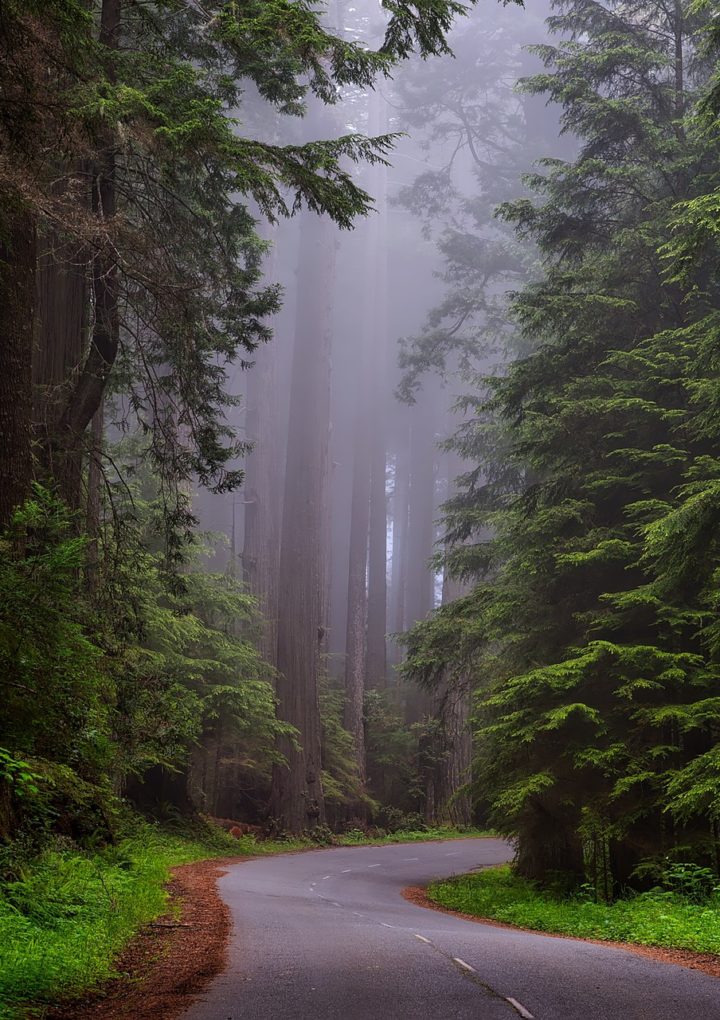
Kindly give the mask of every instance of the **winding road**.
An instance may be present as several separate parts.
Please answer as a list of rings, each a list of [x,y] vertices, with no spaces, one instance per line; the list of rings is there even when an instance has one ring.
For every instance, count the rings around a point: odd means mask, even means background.
[[[227,968],[184,1015],[185,1020],[448,1020],[453,1017],[489,1020],[720,1020],[720,980],[690,969],[658,962],[617,948],[484,925],[413,905],[401,897],[402,888],[507,860],[509,848],[499,839],[471,839],[455,841],[337,849],[260,859],[232,866],[220,882],[220,893],[232,909],[233,929]]]

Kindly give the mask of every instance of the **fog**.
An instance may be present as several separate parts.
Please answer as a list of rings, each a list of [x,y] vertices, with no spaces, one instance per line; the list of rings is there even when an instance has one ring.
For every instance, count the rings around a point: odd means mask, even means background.
[[[363,696],[368,689],[386,690],[409,725],[434,715],[437,707],[427,694],[403,686],[397,670],[403,655],[401,635],[463,587],[443,562],[442,504],[457,491],[457,479],[467,468],[459,454],[443,445],[463,423],[458,401],[478,375],[498,373],[517,354],[505,315],[506,294],[531,277],[534,253],[520,245],[494,216],[496,205],[524,195],[523,178],[543,156],[563,154],[573,143],[559,135],[557,112],[540,99],[517,92],[517,81],[542,67],[527,47],[546,41],[543,4],[527,9],[483,4],[458,22],[449,39],[454,56],[409,60],[371,91],[347,90],[331,108],[313,102],[302,120],[269,115],[260,99],[250,96],[243,114],[269,141],[291,143],[351,133],[396,136],[386,165],[348,167],[357,183],[372,196],[374,210],[347,231],[307,210],[265,229],[269,246],[265,272],[282,287],[283,307],[272,324],[274,339],[256,352],[250,370],[234,369],[232,383],[242,398],[235,424],[252,448],[244,463],[245,488],[229,496],[198,495],[196,509],[203,528],[221,537],[212,566],[244,579],[264,613],[263,652],[290,681],[280,699],[297,697],[298,686],[310,685],[307,702],[314,704],[318,675],[326,673],[344,694],[344,726],[353,734],[358,767],[364,773]],[[333,14],[346,37],[379,46],[384,28],[378,3],[336,3]],[[286,717],[304,733],[315,711],[295,705]]]

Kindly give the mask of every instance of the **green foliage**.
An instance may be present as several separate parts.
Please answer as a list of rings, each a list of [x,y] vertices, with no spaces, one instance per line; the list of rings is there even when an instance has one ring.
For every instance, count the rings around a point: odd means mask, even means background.
[[[320,711],[322,727],[323,792],[331,815],[340,820],[347,811],[363,812],[376,810],[378,806],[364,789],[358,773],[352,736],[342,725],[344,698],[344,691],[332,686],[328,679],[324,677],[320,697]]]
[[[109,764],[111,752],[107,673],[101,649],[87,629],[88,606],[83,591],[80,569],[84,561],[84,541],[74,536],[66,509],[44,490],[36,486],[33,499],[17,510],[8,533],[0,537],[0,689],[4,706],[1,738],[11,755],[25,755],[52,760],[98,778]]]
[[[424,805],[425,793],[419,758],[419,727],[407,727],[397,695],[390,691],[367,690],[365,694],[364,711],[366,723],[366,753],[368,788],[377,803],[373,819],[374,823],[391,832],[424,827],[421,813]]]
[[[190,561],[200,553],[196,544],[186,543],[182,553],[187,565],[181,576],[168,571],[164,553],[152,551],[154,525],[163,519],[161,506],[136,494],[131,515],[122,516],[120,505],[99,549],[96,588],[91,597],[85,582],[85,542],[75,536],[70,516],[54,498],[38,486],[33,500],[17,511],[11,529],[3,538],[0,565],[0,681],[5,707],[1,729],[0,784],[4,782],[10,805],[0,818],[3,835],[21,831],[40,841],[53,829],[86,840],[111,835],[116,794],[132,776],[141,780],[153,767],[175,772],[187,770],[191,752],[201,738],[220,730],[242,744],[245,770],[267,777],[274,759],[276,736],[289,730],[276,720],[271,669],[262,661],[253,642],[256,625],[255,602],[234,578],[190,568]]]
[[[413,50],[424,56],[446,51],[445,34],[467,7],[456,0],[424,0],[422,4],[388,1],[385,40],[380,52],[345,39],[328,28],[324,5],[313,0],[253,0],[241,4],[210,0],[201,5],[170,0],[118,5],[119,25],[111,26],[101,0],[12,1],[4,5],[0,36],[0,92],[13,97],[0,118],[0,144],[7,157],[0,167],[0,223],[21,194],[34,223],[54,235],[50,247],[60,266],[64,249],[94,253],[121,309],[119,335],[102,355],[102,379],[97,372],[95,346],[49,398],[63,405],[48,426],[69,433],[77,451],[111,369],[124,388],[134,415],[155,437],[149,451],[168,485],[196,478],[219,493],[237,487],[243,476],[235,462],[246,446],[228,427],[225,412],[235,399],[227,393],[228,369],[272,336],[267,318],[279,308],[279,288],[262,284],[262,260],[267,250],[254,216],[271,223],[305,208],[329,216],[344,229],[372,208],[372,198],[356,183],[351,164],[385,162],[393,137],[368,138],[353,134],[293,144],[294,130],[284,129],[285,144],[278,143],[282,121],[336,103],[347,86],[367,89]],[[336,135],[335,126],[325,120],[320,134]],[[169,420],[169,409],[182,418],[183,430]],[[51,446],[57,437],[42,437]]]
[[[372,829],[369,833],[359,829],[354,829],[336,836],[333,841],[337,845],[343,846],[364,845],[387,845],[427,841],[485,837],[493,834],[483,830],[426,826],[421,823],[416,829],[412,825],[418,825],[417,820],[406,816],[399,820],[400,827],[392,829],[385,834]]]
[[[660,13],[654,4],[618,5],[569,0],[557,4],[550,25],[559,42],[536,49],[547,70],[523,82],[525,93],[546,95],[562,106],[562,125],[579,136],[580,150],[573,160],[550,159],[526,181],[532,196],[504,204],[500,215],[541,252],[541,273],[513,297],[512,313],[531,354],[514,362],[503,377],[480,380],[480,391],[465,402],[472,416],[455,443],[477,466],[447,509],[449,537],[461,544],[455,564],[476,588],[411,634],[407,674],[430,685],[449,672],[477,678],[478,794],[492,798],[494,825],[518,839],[518,873],[546,881],[562,870],[583,881],[587,870],[601,890],[649,883],[641,863],[666,855],[700,867],[717,867],[717,745],[720,733],[716,613],[718,568],[717,525],[717,281],[714,241],[695,260],[666,237],[680,238],[688,204],[716,190],[717,136],[683,122],[708,81],[708,62],[696,44],[702,16],[681,7]],[[685,39],[686,61],[680,68],[670,41],[678,33]],[[666,23],[667,33],[657,33],[656,16]]]
[[[146,829],[96,855],[81,854],[71,846],[48,849],[40,858],[25,865],[23,877],[4,883],[0,892],[0,1007],[8,1015],[26,1001],[56,1001],[59,996],[76,994],[111,975],[113,959],[138,928],[164,912],[168,898],[164,886],[170,866],[228,852],[230,839],[224,849]]]
[[[14,796],[20,798],[31,796],[39,792],[38,781],[41,777],[37,772],[33,771],[32,765],[28,762],[17,758],[4,748],[0,747],[0,781],[4,781],[10,788]]]
[[[513,874],[509,867],[486,869],[480,873],[434,883],[429,890],[429,897],[443,906],[468,914],[542,931],[584,938],[635,943],[717,954],[720,950],[720,901],[716,892],[699,900],[692,893],[687,896],[681,887],[674,891],[654,890],[610,904],[597,902],[584,896],[564,898],[539,889],[535,884]]]

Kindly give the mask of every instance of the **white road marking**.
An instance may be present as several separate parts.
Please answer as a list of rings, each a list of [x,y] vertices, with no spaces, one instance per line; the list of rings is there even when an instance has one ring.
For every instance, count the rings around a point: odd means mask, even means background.
[[[507,997],[508,1003],[512,1005],[523,1019],[524,1020],[534,1020],[533,1015],[520,1003],[515,999],[511,997]]]
[[[331,878],[330,874],[325,876],[324,875],[322,880],[327,880]]]
[[[404,861],[402,862],[412,862],[419,861],[419,857],[414,857],[412,858],[401,859]]]
[[[470,972],[475,973],[475,969],[470,965],[460,958],[454,957],[453,960],[457,964],[464,969]]]
[[[418,934],[414,934],[414,937],[419,940],[423,942],[423,943],[430,944],[430,940],[423,936]]]
[[[335,901],[331,901],[332,905],[337,906],[335,907],[340,907],[341,905],[340,903]]]
[[[446,853],[446,856],[455,856],[459,855],[459,852],[450,852]]]
[[[394,928],[394,926],[385,922],[380,922],[381,925],[390,928]]]
[[[374,864],[373,864],[366,866],[369,868],[374,868],[382,866],[378,863]]]
[[[353,870],[351,869],[345,869],[340,873],[347,874],[345,873],[349,873]]]

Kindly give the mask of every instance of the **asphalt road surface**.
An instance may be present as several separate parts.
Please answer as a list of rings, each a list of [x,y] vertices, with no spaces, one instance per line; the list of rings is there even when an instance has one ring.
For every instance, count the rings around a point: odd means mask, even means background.
[[[509,852],[501,840],[477,839],[444,842],[336,849],[257,860],[231,867],[220,883],[220,892],[232,910],[234,926],[227,968],[184,1016],[185,1020],[407,1020],[449,1020],[454,1017],[481,1020],[673,1020],[720,1020],[720,980],[682,967],[657,962],[620,949],[483,925],[416,906],[401,898],[402,888],[506,860]]]

